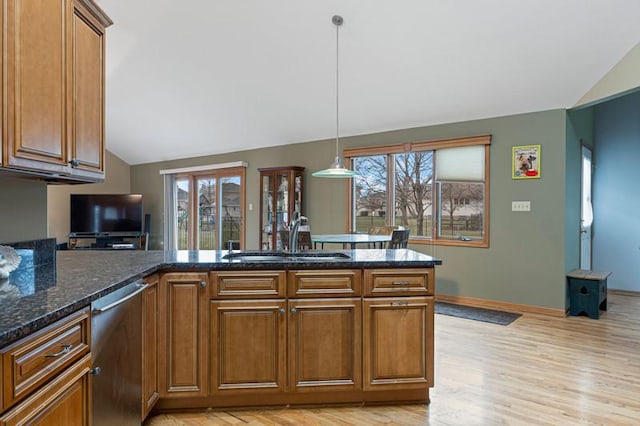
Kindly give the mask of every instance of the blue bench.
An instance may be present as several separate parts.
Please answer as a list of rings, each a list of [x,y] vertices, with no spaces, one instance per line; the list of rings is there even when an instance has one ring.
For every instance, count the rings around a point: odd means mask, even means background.
[[[599,319],[599,310],[607,311],[607,278],[611,272],[599,272],[579,269],[569,272],[567,276],[569,291],[570,308],[569,313],[573,316],[584,313],[593,319]]]

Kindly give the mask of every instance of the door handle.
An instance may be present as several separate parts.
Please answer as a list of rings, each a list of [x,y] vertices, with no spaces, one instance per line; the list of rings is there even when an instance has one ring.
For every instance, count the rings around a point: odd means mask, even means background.
[[[55,358],[61,356],[70,352],[73,346],[72,344],[65,344],[61,345],[62,349],[58,352],[50,354],[43,355],[47,358]]]

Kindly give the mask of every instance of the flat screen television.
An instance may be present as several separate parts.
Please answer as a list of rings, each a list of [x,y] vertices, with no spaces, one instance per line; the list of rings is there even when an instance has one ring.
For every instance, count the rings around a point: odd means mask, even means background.
[[[109,235],[140,234],[143,230],[143,207],[141,194],[70,194],[70,233],[76,235],[83,235],[104,234]]]

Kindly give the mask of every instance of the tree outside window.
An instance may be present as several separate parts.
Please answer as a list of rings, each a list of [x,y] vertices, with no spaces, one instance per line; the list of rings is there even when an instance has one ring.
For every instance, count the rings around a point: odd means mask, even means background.
[[[488,246],[487,230],[488,220],[486,216],[488,187],[484,169],[488,159],[490,136],[443,141],[423,142],[414,145],[388,146],[389,153],[380,153],[381,148],[372,148],[375,154],[367,155],[367,148],[358,148],[351,156],[348,149],[344,155],[350,159],[353,167],[360,175],[354,179],[351,189],[352,203],[351,207],[352,229],[357,232],[367,232],[371,226],[388,225],[402,226],[409,229],[412,243],[428,242],[433,243]],[[435,149],[425,149],[432,145]]]

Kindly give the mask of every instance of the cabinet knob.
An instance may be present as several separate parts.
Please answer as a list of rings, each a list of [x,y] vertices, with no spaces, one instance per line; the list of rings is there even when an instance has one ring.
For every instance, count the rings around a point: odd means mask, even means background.
[[[280,314],[284,314],[285,313],[285,309],[281,308],[278,310]]]
[[[89,370],[89,374],[94,375],[100,375],[101,373],[101,367],[96,367]]]
[[[79,162],[77,159],[73,159],[68,162],[72,167],[78,167],[80,163]]]
[[[200,286],[200,287],[204,288],[208,285],[207,284],[205,280],[201,280],[199,284]]]
[[[297,310],[294,306],[294,308],[291,308],[290,312],[293,314],[294,314],[298,311]]]

